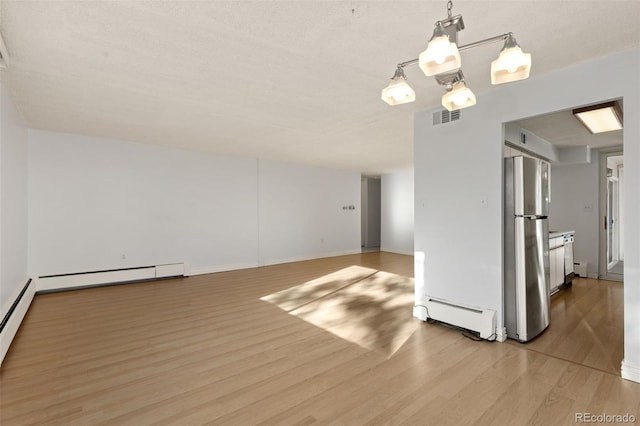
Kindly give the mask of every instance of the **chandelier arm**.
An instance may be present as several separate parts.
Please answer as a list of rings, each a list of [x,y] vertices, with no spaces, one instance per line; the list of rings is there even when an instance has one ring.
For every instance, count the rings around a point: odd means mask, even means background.
[[[458,47],[458,51],[464,50],[482,45],[497,41],[504,40],[505,40],[514,34],[510,32],[503,34],[499,35],[482,40],[474,42],[464,45]]]
[[[398,67],[403,68],[408,65],[412,65],[413,64],[418,63],[419,59],[417,58],[410,60],[397,64]]]
[[[459,51],[468,49],[482,45],[497,41],[505,40],[514,34],[511,32],[506,33],[492,37],[457,47]],[[411,65],[418,63],[419,59],[416,58],[411,60],[405,61],[397,64],[398,67],[403,68],[406,66]]]

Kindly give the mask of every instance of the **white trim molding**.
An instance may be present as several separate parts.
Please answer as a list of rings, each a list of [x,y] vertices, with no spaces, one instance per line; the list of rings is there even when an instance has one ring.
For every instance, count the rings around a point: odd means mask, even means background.
[[[381,247],[380,250],[381,252],[385,252],[397,254],[413,256],[415,251],[392,250],[394,249],[387,248],[385,247]]]
[[[189,268],[189,276],[209,274],[221,272],[253,268],[259,267],[258,262],[248,262],[246,263],[242,263],[221,265],[208,267]]]
[[[635,382],[640,383],[640,365],[632,365],[627,362],[623,359],[621,366],[621,375],[623,379],[629,380]]]
[[[413,316],[423,321],[427,321],[428,316],[428,312],[426,307],[421,305],[417,305],[413,307]]]
[[[5,356],[27,312],[34,297],[36,291],[37,279],[31,279],[22,296],[12,312],[10,314],[7,322],[0,333],[0,366],[1,366]],[[24,287],[22,285],[19,290],[12,299],[12,303],[19,298],[19,295]],[[8,314],[8,308],[7,311],[2,310],[4,314]]]
[[[357,254],[361,254],[363,250],[359,249],[348,250],[344,250],[332,252],[328,252],[321,254],[299,256],[288,258],[265,258],[261,259],[260,266],[268,266],[286,263],[298,262],[302,261],[313,260],[317,259],[349,255]]]
[[[506,327],[501,327],[503,328],[497,327],[496,330],[496,340],[499,342],[505,342],[507,339],[507,332]]]
[[[174,264],[165,264],[143,267],[136,267],[121,269],[53,275],[39,277],[37,285],[37,291],[56,291],[65,289],[80,288],[90,286],[151,280],[162,278],[179,277],[184,276],[185,269],[183,263],[176,263]]]

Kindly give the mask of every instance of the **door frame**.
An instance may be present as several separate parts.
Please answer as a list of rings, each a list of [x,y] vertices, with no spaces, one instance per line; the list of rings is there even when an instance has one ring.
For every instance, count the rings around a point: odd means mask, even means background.
[[[598,224],[599,230],[599,256],[598,277],[605,280],[618,281],[622,282],[624,279],[624,274],[617,274],[608,272],[607,246],[607,231],[605,227],[607,211],[607,189],[608,185],[607,168],[607,158],[610,156],[624,155],[623,146],[614,146],[600,149],[599,189],[599,205],[600,203]],[[620,188],[623,193],[624,189]]]

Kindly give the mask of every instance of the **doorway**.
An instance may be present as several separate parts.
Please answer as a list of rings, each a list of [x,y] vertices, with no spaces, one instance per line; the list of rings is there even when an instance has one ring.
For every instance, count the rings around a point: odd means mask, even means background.
[[[551,192],[549,212],[550,226],[557,231],[575,231],[575,239],[570,246],[574,249],[574,265],[580,266],[579,278],[573,277],[571,285],[566,285],[551,296],[550,324],[548,330],[527,346],[542,353],[619,375],[624,351],[624,292],[622,271],[624,264],[624,193],[623,130],[592,134],[574,117],[572,108],[505,124],[504,134],[507,144],[531,151],[539,156],[549,157],[551,164]],[[603,315],[607,318],[607,329],[601,327]],[[565,278],[568,267],[565,261]]]
[[[623,209],[624,199],[623,195],[624,167],[623,153],[621,148],[602,151],[600,169],[600,207],[602,220],[600,234],[600,279],[623,281],[624,275],[624,220]]]
[[[381,243],[381,180],[379,176],[363,176],[361,178],[361,246],[363,252],[374,251],[379,251]]]

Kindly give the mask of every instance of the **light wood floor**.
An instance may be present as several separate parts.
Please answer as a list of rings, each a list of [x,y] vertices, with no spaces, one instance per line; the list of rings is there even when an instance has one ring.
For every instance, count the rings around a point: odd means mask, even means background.
[[[581,278],[576,278],[572,284],[551,297],[551,314],[549,327],[539,337],[524,345],[527,349],[536,351],[614,374],[620,375],[621,362],[623,358],[623,283],[610,281]]]
[[[475,342],[446,327],[423,323],[391,358],[341,339],[294,316],[259,298],[354,264],[402,275],[412,276],[412,257],[382,253],[355,255],[158,282],[111,287],[37,296],[0,370],[0,422],[1,426],[31,424],[95,425],[198,424],[246,425],[259,424],[406,424],[415,425],[505,424],[573,424],[576,412],[616,414],[630,413],[640,418],[640,386],[608,372],[550,356],[529,345]],[[582,286],[573,285],[577,307],[587,303],[587,296],[579,297]]]

